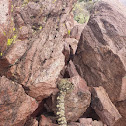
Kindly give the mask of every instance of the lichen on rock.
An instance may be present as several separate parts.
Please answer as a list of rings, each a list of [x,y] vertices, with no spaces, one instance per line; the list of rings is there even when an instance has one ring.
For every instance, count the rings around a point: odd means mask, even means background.
[[[74,6],[73,11],[72,9],[74,16],[74,18],[78,23],[83,24],[87,22],[88,22],[90,15],[90,11],[92,10],[95,3],[95,2],[91,0],[91,1],[78,0],[76,4]]]

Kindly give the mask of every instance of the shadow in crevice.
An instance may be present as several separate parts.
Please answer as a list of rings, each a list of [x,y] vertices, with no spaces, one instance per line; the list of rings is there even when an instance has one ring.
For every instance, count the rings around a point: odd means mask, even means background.
[[[100,119],[98,115],[97,114],[94,109],[92,109],[91,105],[89,108],[88,107],[86,111],[81,118],[92,118],[92,120],[96,120],[99,121]]]
[[[54,117],[55,115],[53,111],[49,111],[47,106],[45,106],[46,102],[46,101],[48,98],[45,99],[41,101],[43,102],[40,102],[38,107],[31,115],[31,117],[35,118],[36,116],[38,120],[42,117],[40,116],[43,115],[47,117]]]

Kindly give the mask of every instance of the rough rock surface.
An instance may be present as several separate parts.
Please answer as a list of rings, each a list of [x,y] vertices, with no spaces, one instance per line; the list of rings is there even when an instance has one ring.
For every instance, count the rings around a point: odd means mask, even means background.
[[[77,122],[72,122],[67,126],[80,126],[83,125]]]
[[[27,120],[24,126],[38,126],[38,121],[36,119],[32,118],[31,118]]]
[[[122,79],[122,85],[119,99],[117,100],[122,101],[124,100],[125,102],[126,98],[126,77],[125,75]]]
[[[85,126],[108,126],[104,124],[100,121],[98,121],[94,120],[93,122],[92,118],[80,118],[79,120],[80,124],[84,125]]]
[[[28,31],[29,33],[28,28],[29,27],[23,26],[19,29],[19,37],[18,38],[22,40],[28,38]]]
[[[81,25],[74,21],[73,4],[78,0],[4,0],[0,0],[0,16],[2,17],[0,20],[0,94],[0,126],[47,126],[45,125],[53,126],[57,126],[56,122],[55,111],[56,98],[58,90],[56,87],[58,78],[68,78],[74,85],[74,90],[70,93],[66,95],[65,104],[66,117],[68,121],[68,126],[81,126],[86,125],[86,121],[91,123],[87,126],[103,126],[103,125],[98,116],[92,108],[90,104],[91,100],[91,94],[87,85],[94,86],[103,85],[112,100],[115,104],[122,116],[122,119],[118,120],[114,126],[125,126],[126,117],[125,106],[126,93],[125,88],[125,70],[126,66],[125,51],[125,43],[126,23],[125,18],[126,16],[124,8],[115,2],[117,0],[102,0],[101,2],[97,3],[90,19],[87,25],[86,23]],[[118,113],[109,100],[107,94],[106,96],[103,90],[98,98],[92,102],[93,104],[99,98],[98,108],[104,107],[109,114],[109,120],[107,117],[105,112],[102,113],[106,120],[104,120],[101,115],[101,120],[113,123],[114,118],[112,115],[115,111]],[[107,103],[104,104],[102,96],[105,96]],[[73,122],[69,124],[69,122],[78,120],[82,118],[80,122]],[[115,121],[119,117],[120,119],[119,113],[117,118],[115,115]],[[77,47],[78,41],[80,38],[79,47]],[[91,108],[91,111],[86,111],[87,108]],[[92,118],[91,121],[83,118]],[[82,35],[80,34],[86,25]],[[78,49],[76,54],[76,48]],[[115,109],[112,112],[111,109]],[[79,74],[83,77],[82,79]],[[78,73],[76,70],[77,67]],[[74,58],[74,65],[73,61]]]
[[[114,126],[125,126],[126,122],[126,118],[122,118],[116,122]]]
[[[81,34],[83,30],[86,25],[86,24],[87,23],[83,24],[76,23],[76,24],[72,29],[70,33],[70,38],[74,38],[78,40],[80,39]]]
[[[7,35],[8,32],[12,32],[9,30],[12,29],[13,26],[12,21],[13,23],[11,16],[11,0],[1,0],[0,3],[0,53],[2,53],[1,56],[3,53],[4,49],[5,50],[7,46],[7,42],[5,41],[7,41],[7,37],[11,36],[9,34]]]
[[[69,80],[74,84],[74,88],[70,93],[66,94],[65,99],[65,112],[66,118],[68,122],[75,121],[77,121],[78,118],[83,115],[83,114],[89,106],[90,104],[91,99],[91,95],[87,86],[84,80],[78,75],[78,76],[71,77]],[[52,103],[47,100],[46,105],[47,106],[52,110],[55,112],[56,112],[56,99],[57,95],[53,95],[52,98]]]
[[[77,71],[75,66],[71,60],[70,60],[68,65],[67,66],[66,71],[70,77],[78,76],[79,77],[84,81],[85,81],[85,86],[87,87],[86,81],[80,77]]]
[[[118,101],[121,92],[122,86],[122,78],[125,76],[126,72],[126,41],[126,35],[125,37],[126,29],[126,22],[125,18],[126,18],[124,11],[125,7],[122,13],[121,9],[122,10],[121,6],[117,5],[120,3],[111,2],[108,2],[108,0],[98,2],[95,6],[92,12],[92,14],[88,22],[83,31],[79,42],[78,47],[75,58],[74,59],[74,63],[78,70],[80,74],[86,81],[89,86],[98,86],[102,85],[106,90],[109,96],[112,101]]]
[[[35,110],[38,106],[37,102],[32,98],[27,95],[24,91],[24,90],[20,84],[19,86],[19,84],[9,80],[6,77],[2,76],[4,77],[0,77],[0,109],[0,126],[23,126],[28,116],[30,116]]]
[[[67,0],[62,1],[58,0],[53,2],[52,4],[52,0],[48,1],[32,2],[29,2],[24,5],[20,5],[20,1],[18,2],[15,1],[15,8],[13,14],[14,12],[15,21],[16,25],[19,30],[19,38],[22,40],[16,40],[14,44],[10,47],[6,53],[2,58],[0,64],[4,64],[4,68],[10,68],[5,71],[5,69],[1,68],[1,75],[5,75],[9,78],[22,84],[25,90],[30,96],[35,98],[39,101],[51,95],[56,88],[56,80],[60,74],[60,71],[64,68],[65,64],[64,60],[66,58],[65,57],[62,52],[64,48],[65,41],[63,37],[67,32],[67,30],[64,24],[67,16],[68,16],[73,4],[75,1],[74,0],[66,1]],[[22,35],[22,33],[23,35],[27,39],[23,40]],[[21,23],[21,18],[22,20],[25,23]],[[19,4],[20,8],[16,6]],[[7,62],[5,65],[5,60]],[[43,8],[43,10],[40,9]]]
[[[43,115],[42,114],[39,122],[39,126],[52,126],[52,121],[48,118]]]
[[[75,54],[77,48],[78,40],[77,40],[73,38],[67,38],[65,39],[66,43],[67,43],[71,46],[72,52],[72,54]]]
[[[115,125],[116,126],[125,126],[126,122],[125,124],[126,120],[126,100],[122,101],[116,103],[116,107],[122,116],[122,119],[118,121]]]
[[[70,79],[72,83],[73,83],[75,87],[74,91],[71,92],[71,94],[66,95],[65,101],[65,105],[66,117],[69,123],[69,121],[76,121],[82,114],[83,116],[83,114],[89,106],[90,104],[91,97],[90,93],[88,89],[85,85],[85,81],[83,81],[83,80],[80,76],[76,76],[71,78]]]
[[[92,88],[92,100],[91,105],[92,107],[95,111],[102,121],[103,122],[108,126],[113,126],[121,117],[121,116],[116,108],[110,100],[107,93],[106,92],[104,88],[100,86],[101,87],[96,87]]]

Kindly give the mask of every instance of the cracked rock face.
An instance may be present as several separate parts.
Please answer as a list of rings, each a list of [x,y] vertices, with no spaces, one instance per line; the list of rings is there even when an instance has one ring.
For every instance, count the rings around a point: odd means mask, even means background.
[[[12,23],[13,25],[12,21],[13,22],[12,20],[10,10],[11,12],[11,0],[1,0],[0,3],[0,53],[4,53],[3,52],[7,47],[7,42],[6,42],[8,37],[11,37],[8,35],[7,34],[9,31],[10,33],[13,26]]]
[[[77,121],[79,117],[83,115],[83,114],[89,106],[90,104],[91,99],[91,95],[84,80],[79,76],[75,76],[69,79],[71,80],[71,81],[74,85],[75,86],[73,91],[69,94],[66,95],[65,100],[65,107],[66,117],[68,122],[71,121]]]
[[[96,87],[92,88],[91,93],[92,91],[92,100],[91,105],[92,107],[100,118],[102,122],[103,122],[108,126],[112,126],[122,117],[114,105],[110,100],[107,93],[106,92],[104,88],[100,86],[101,87]]]
[[[7,48],[0,44],[0,51],[4,49],[4,53],[0,57],[0,126],[24,126],[51,125],[52,123],[56,123],[55,112],[56,94],[58,91],[56,83],[59,77],[70,78],[70,81],[75,85],[75,89],[71,93],[66,95],[65,102],[66,116],[68,123],[72,121],[77,121],[90,105],[91,99],[91,94],[87,85],[92,86],[97,86],[102,85],[106,90],[109,96],[112,101],[120,101],[126,99],[125,83],[126,65],[125,53],[126,41],[125,35],[126,31],[126,25],[125,15],[123,15],[119,8],[107,3],[108,0],[104,0],[107,2],[101,2],[97,3],[90,19],[87,25],[86,24],[82,25],[76,24],[73,20],[73,16],[71,12],[72,6],[77,0],[29,0],[24,2],[23,0],[13,0],[13,11],[10,10],[10,1],[4,0],[0,0],[8,6],[6,12],[8,12],[9,16],[5,15],[1,10],[0,17],[2,13],[7,19],[12,14],[14,21],[11,30],[16,29],[13,34],[17,33],[17,39],[9,46]],[[103,125],[100,121],[92,121],[92,125]],[[119,107],[124,105],[122,104],[117,105],[122,115],[123,114],[122,109]],[[73,122],[72,126],[76,125],[80,126],[82,124],[80,123]],[[51,119],[50,112],[53,112],[53,116]],[[1,40],[1,32],[0,30],[0,42]],[[78,47],[77,46],[79,38],[80,39]],[[0,6],[5,9],[1,3]],[[41,117],[39,121],[37,117]],[[74,58],[74,65],[72,61]],[[49,106],[47,103],[49,99]],[[47,118],[45,111],[47,111]],[[85,29],[82,31],[85,26]],[[78,73],[76,70],[77,67]],[[9,21],[5,20],[9,23]],[[123,84],[122,82],[123,77]]]
[[[122,101],[116,103],[116,107],[122,116],[122,120],[121,118],[114,126],[125,126],[126,122],[125,124],[126,120],[126,100]]]
[[[20,5],[23,3],[20,1],[14,1],[14,4],[15,8],[13,13],[16,27],[19,32],[18,39],[10,46],[8,50],[5,54],[0,60],[0,66],[1,71],[0,75],[5,75],[6,77],[23,85],[24,88],[28,95],[32,97],[36,98],[37,101],[40,101],[47,97],[51,95],[52,93],[56,88],[56,80],[60,74],[60,71],[64,68],[65,64],[64,59],[65,61],[65,57],[62,52],[64,48],[65,41],[63,37],[67,32],[67,30],[64,24],[67,16],[68,16],[73,4],[76,0],[68,1],[64,0],[64,1],[57,0],[52,3],[52,1],[48,1],[30,2],[24,5]],[[49,3],[49,7],[48,5],[47,3]],[[47,13],[44,12],[46,11]]]
[[[0,77],[0,109],[0,125],[3,126],[23,126],[28,116],[29,116],[35,111],[38,106],[36,100],[28,96],[24,91],[24,90],[20,84],[19,86],[19,84],[9,80],[6,77],[2,76],[4,77]]]
[[[23,55],[23,56],[20,62],[12,67],[11,67],[10,71],[15,74],[13,75],[12,79],[13,77],[15,78],[26,87],[27,91],[27,93],[31,96],[38,99],[39,96],[43,96],[43,98],[48,97],[56,86],[55,82],[64,66],[64,55],[62,54],[63,46],[64,41],[58,37],[60,36],[56,30],[56,23],[55,25],[51,25],[53,22],[54,24],[53,19],[49,19],[48,22],[45,27],[36,40],[35,39],[30,41],[29,40],[30,48],[28,44],[28,47],[24,46],[24,48],[27,48]],[[9,53],[7,54],[11,56],[11,54]],[[55,35],[57,37],[54,39]],[[46,93],[44,94],[43,94],[43,90],[44,92]],[[44,90],[46,90],[46,92],[45,91]]]
[[[92,120],[92,118],[80,118],[79,121],[82,125],[87,126],[108,126],[104,124],[100,121]]]
[[[80,74],[86,81],[89,86],[103,86],[106,90],[109,96],[112,101],[118,101],[120,97],[120,92],[123,97],[125,96],[121,93],[125,93],[121,91],[123,85],[122,80],[126,73],[126,43],[126,35],[125,37],[126,29],[126,23],[125,16],[122,12],[121,9],[122,8],[118,9],[120,6],[117,5],[117,3],[112,4],[106,0],[104,1],[98,2],[95,6],[92,12],[92,14],[89,21],[87,25],[84,29],[80,38],[75,58],[74,59],[74,63],[78,70]]]
[[[25,124],[25,126],[38,126],[38,121],[36,119],[32,118],[31,118],[27,120]]]
[[[73,121],[77,121],[79,117],[81,117],[86,110],[89,106],[91,101],[91,94],[86,84],[85,80],[84,80],[78,75],[75,76],[70,78],[69,81],[73,83],[74,87],[70,92],[66,94],[64,101],[65,108],[65,112],[66,120],[69,122]],[[56,112],[56,99],[57,95],[52,95],[52,102],[51,104],[50,99],[47,99],[46,103],[46,107],[47,106],[49,107],[46,109],[54,111],[55,114]]]

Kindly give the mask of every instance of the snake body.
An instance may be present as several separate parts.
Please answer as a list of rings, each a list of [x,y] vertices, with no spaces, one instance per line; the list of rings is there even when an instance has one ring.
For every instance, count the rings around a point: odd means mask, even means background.
[[[67,121],[65,115],[65,98],[66,94],[70,92],[73,88],[73,84],[67,79],[61,79],[59,83],[58,82],[58,86],[59,92],[57,98],[57,106],[56,104],[57,112],[56,113],[57,117],[57,121],[59,126],[67,126]]]

